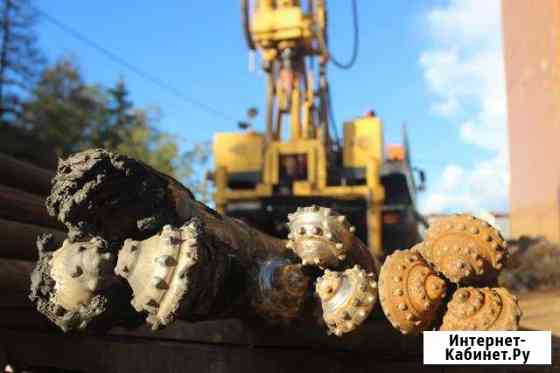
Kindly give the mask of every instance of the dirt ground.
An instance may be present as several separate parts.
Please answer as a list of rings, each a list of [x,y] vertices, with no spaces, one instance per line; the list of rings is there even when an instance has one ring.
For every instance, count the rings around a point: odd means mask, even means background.
[[[519,296],[520,305],[523,312],[523,316],[521,320],[521,326],[523,329],[540,330],[552,330],[553,336],[560,337],[560,288],[553,290],[532,292]]]

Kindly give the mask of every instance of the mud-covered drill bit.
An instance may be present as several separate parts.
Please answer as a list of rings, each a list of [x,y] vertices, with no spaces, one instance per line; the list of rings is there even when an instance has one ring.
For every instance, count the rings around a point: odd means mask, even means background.
[[[297,263],[297,257],[287,248],[284,240],[274,238],[250,227],[241,221],[223,216],[194,199],[192,193],[178,182],[133,159],[98,149],[78,153],[61,162],[47,204],[50,212],[55,215],[68,227],[70,240],[79,241],[92,236],[101,237],[119,258],[117,273],[135,291],[131,302],[137,311],[148,314],[147,320],[155,328],[168,324],[175,318],[190,320],[201,320],[224,317],[250,317],[255,314],[265,318],[278,319],[283,305],[287,312],[279,318],[291,319],[298,316],[300,306],[308,295],[304,290],[312,280],[304,275]],[[284,263],[274,272],[275,278],[285,278],[273,290],[259,293],[256,279],[261,278],[264,269],[271,260]],[[74,266],[65,266],[71,279],[75,271]],[[50,276],[50,268],[43,266],[37,270]],[[92,295],[86,287],[82,296],[87,298]],[[302,283],[294,285],[294,279],[299,279]],[[285,308],[288,303],[298,305]],[[274,307],[277,300],[280,307]]]
[[[107,242],[97,236],[87,240],[77,241],[65,240],[60,248],[49,247],[53,240],[46,235],[38,240],[39,252],[39,258],[31,275],[31,287],[30,298],[36,305],[37,309],[63,330],[84,329],[88,327],[96,329],[105,329],[114,325],[115,321],[133,318],[133,314],[126,301],[129,296],[129,290],[120,283],[112,273],[115,260],[113,254],[109,252]]]

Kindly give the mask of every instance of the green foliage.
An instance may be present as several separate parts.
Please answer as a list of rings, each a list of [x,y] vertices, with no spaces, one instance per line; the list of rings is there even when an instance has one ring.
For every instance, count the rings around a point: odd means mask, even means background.
[[[59,61],[54,65],[45,69],[33,91],[32,96],[23,106],[23,119],[17,124],[26,128],[33,133],[36,137],[53,146],[57,154],[62,156],[95,144],[91,141],[96,138],[95,134],[98,128],[102,127],[106,117],[106,111],[104,107],[106,99],[105,94],[100,87],[86,85],[77,66],[69,59],[64,59]]]
[[[21,101],[20,96],[21,92],[28,90],[34,83],[44,59],[41,53],[36,46],[36,36],[33,29],[37,18],[37,13],[32,4],[32,0],[2,0],[0,4],[0,121],[4,123],[13,123],[21,114]]]
[[[54,147],[60,156],[92,147],[100,147],[139,159],[164,173],[174,176],[193,189],[196,194],[207,200],[208,196],[204,184],[199,181],[203,176],[200,168],[208,161],[209,149],[208,144],[195,144],[190,151],[181,151],[176,138],[154,127],[159,119],[159,111],[154,109],[135,108],[129,97],[129,91],[122,79],[113,87],[106,89],[99,86],[86,84],[76,63],[66,57],[44,70],[29,100],[25,103],[23,119],[17,123]]]

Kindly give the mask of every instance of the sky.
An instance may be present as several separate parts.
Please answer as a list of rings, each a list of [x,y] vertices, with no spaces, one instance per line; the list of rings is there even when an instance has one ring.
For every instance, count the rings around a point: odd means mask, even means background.
[[[358,0],[360,39],[359,59],[351,70],[339,70],[331,66],[329,72],[335,116],[342,134],[342,123],[373,109],[385,123],[385,143],[400,143],[401,124],[407,125],[413,165],[427,172],[427,188],[419,197],[420,211],[426,213],[508,211],[508,163],[505,84],[501,39],[500,0],[375,1]],[[239,1],[149,0],[100,0],[93,2],[63,0],[35,3],[39,9],[131,64],[181,93],[182,98],[142,77],[46,20],[40,18],[37,28],[39,43],[50,63],[69,55],[78,62],[87,82],[111,86],[121,77],[127,82],[135,105],[143,107],[159,107],[162,114],[158,127],[175,135],[185,149],[196,142],[211,141],[214,132],[237,130],[236,121],[244,119],[247,107],[256,106],[261,113],[255,123],[256,129],[263,129],[265,82],[261,73],[249,71],[248,54],[240,23]],[[351,0],[329,0],[329,47],[338,60],[347,60],[352,50]],[[190,103],[189,98],[212,108],[210,112]]]

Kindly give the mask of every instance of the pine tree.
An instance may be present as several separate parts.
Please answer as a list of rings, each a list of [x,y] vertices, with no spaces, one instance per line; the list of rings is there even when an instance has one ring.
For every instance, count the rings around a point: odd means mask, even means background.
[[[123,138],[127,137],[130,133],[131,129],[135,122],[135,116],[132,111],[133,105],[129,98],[129,91],[125,84],[124,80],[120,79],[114,87],[108,90],[109,100],[110,130],[107,135],[107,147],[111,149],[115,149],[123,142]]]
[[[156,125],[161,115],[157,107],[139,108],[134,106],[125,83],[122,79],[113,87],[109,89],[86,83],[76,63],[70,59],[64,58],[44,70],[31,95],[23,105],[23,115],[16,123],[53,147],[59,156],[66,156],[70,153],[94,147],[100,147],[139,159],[164,173],[172,175],[183,181],[198,195],[206,201],[209,196],[206,186],[203,182],[203,168],[208,161],[210,148],[208,144],[196,144],[189,150],[182,150],[174,136],[158,129]]]
[[[97,86],[86,85],[79,69],[73,61],[67,58],[63,58],[53,65],[44,70],[29,99],[23,105],[23,116],[15,123],[28,130],[34,135],[54,147],[59,156],[80,150],[83,146],[90,145],[89,139],[96,137],[97,129],[105,123],[107,117],[105,108],[106,102],[106,94]]]
[[[34,83],[43,60],[42,55],[36,47],[36,36],[33,29],[37,19],[37,12],[33,7],[30,0],[2,0],[0,4],[0,122],[11,123],[21,114],[21,93],[30,90]]]

